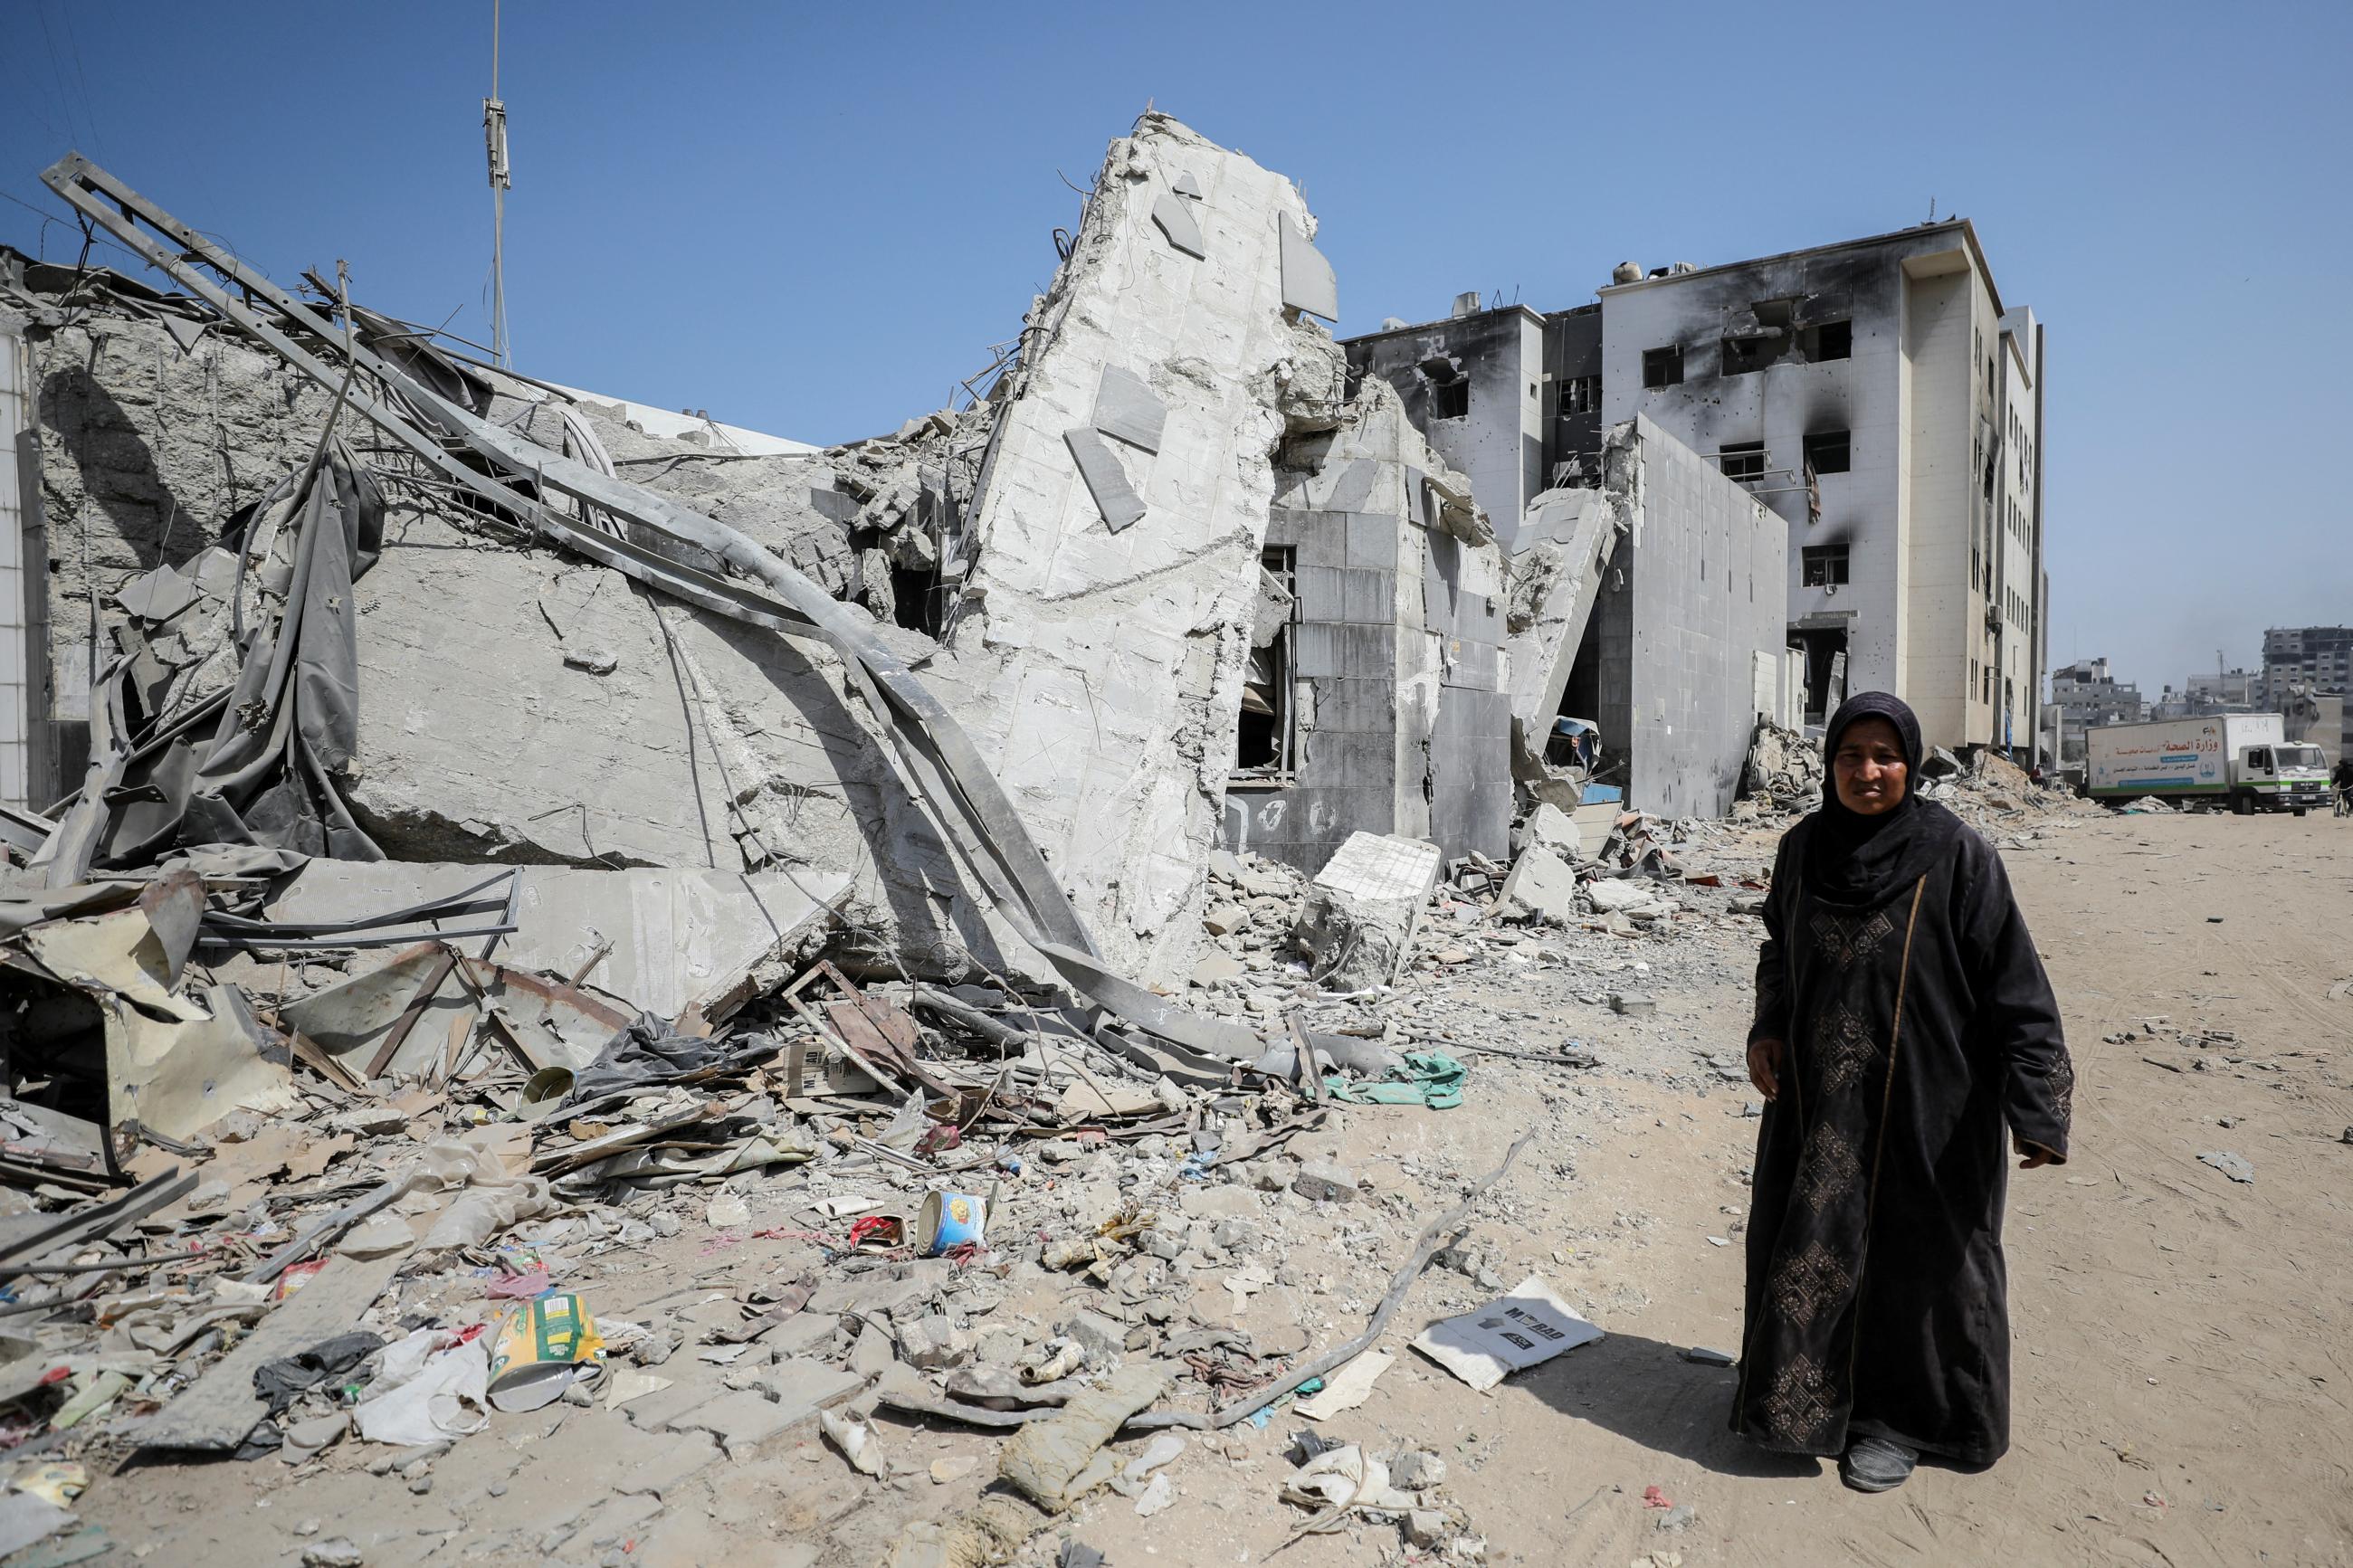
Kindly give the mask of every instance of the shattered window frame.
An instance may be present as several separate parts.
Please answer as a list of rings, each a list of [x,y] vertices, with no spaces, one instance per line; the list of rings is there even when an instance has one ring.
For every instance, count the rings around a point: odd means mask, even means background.
[[[1801,585],[1809,587],[1845,586],[1851,580],[1851,552],[1848,543],[1801,546]]]
[[[1229,786],[1268,788],[1294,784],[1297,750],[1297,710],[1293,631],[1302,623],[1297,604],[1296,550],[1284,546],[1265,546],[1261,554],[1261,570],[1276,578],[1292,595],[1292,606],[1283,626],[1264,652],[1270,677],[1263,684],[1247,679],[1249,666],[1245,663],[1244,706],[1237,714],[1233,754],[1229,772]],[[1240,762],[1247,721],[1253,717],[1247,701],[1252,690],[1271,709],[1273,752],[1271,762],[1246,764]]]
[[[1679,343],[1643,351],[1642,361],[1643,384],[1646,390],[1681,384],[1683,380],[1683,353]]]
[[[1739,482],[1761,480],[1766,477],[1768,458],[1765,443],[1761,441],[1728,443],[1719,447],[1717,455],[1720,470],[1725,479]]]
[[[1803,460],[1815,474],[1845,473],[1852,470],[1852,431],[1845,429],[1807,435],[1803,438]]]

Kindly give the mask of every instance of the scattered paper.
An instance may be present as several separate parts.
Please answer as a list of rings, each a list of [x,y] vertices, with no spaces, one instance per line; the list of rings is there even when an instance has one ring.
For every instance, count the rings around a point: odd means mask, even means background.
[[[1397,1358],[1394,1352],[1377,1348],[1357,1355],[1328,1378],[1322,1392],[1297,1403],[1298,1414],[1311,1420],[1324,1420],[1362,1405],[1367,1399],[1377,1380],[1393,1365]]]
[[[1433,1324],[1411,1342],[1413,1346],[1479,1392],[1490,1389],[1512,1372],[1525,1369],[1602,1337],[1604,1332],[1576,1311],[1537,1276],[1531,1275],[1511,1292],[1472,1312]]]

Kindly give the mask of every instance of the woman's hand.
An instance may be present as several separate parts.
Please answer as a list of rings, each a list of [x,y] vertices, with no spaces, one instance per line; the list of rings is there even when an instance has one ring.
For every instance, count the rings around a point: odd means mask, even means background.
[[[1746,1058],[1751,1082],[1767,1101],[1778,1099],[1779,1076],[1787,1061],[1787,1043],[1778,1038],[1758,1038],[1748,1045]]]
[[[2032,1143],[2013,1135],[2014,1151],[2021,1157],[2019,1169],[2031,1170],[2051,1163],[2056,1157],[2052,1151],[2041,1145]]]

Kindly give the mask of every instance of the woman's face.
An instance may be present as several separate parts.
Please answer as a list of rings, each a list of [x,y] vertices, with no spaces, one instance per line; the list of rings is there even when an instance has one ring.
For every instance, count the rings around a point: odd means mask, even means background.
[[[1842,732],[1831,764],[1839,799],[1849,809],[1862,816],[1878,816],[1894,808],[1902,800],[1908,786],[1908,766],[1898,732],[1888,720],[1874,717],[1856,721]]]

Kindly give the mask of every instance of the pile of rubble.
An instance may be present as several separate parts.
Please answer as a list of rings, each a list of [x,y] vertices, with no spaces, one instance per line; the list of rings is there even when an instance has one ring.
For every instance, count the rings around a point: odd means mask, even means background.
[[[2087,808],[2071,793],[2038,784],[2025,772],[1992,748],[1979,748],[1966,762],[1943,747],[1931,748],[1917,785],[1924,798],[1936,799],[1981,831],[1993,832],[2013,828],[2028,820],[2058,815],[2079,815]],[[1758,723],[1743,775],[1743,794],[1730,816],[1738,823],[1767,823],[1801,816],[1818,807],[1826,781],[1820,739],[1767,722]]]
[[[1021,1434],[998,1457],[1008,1486],[956,1526],[910,1526],[896,1561],[965,1561],[976,1538],[999,1555],[1102,1483],[1149,1501],[1179,1430],[1216,1435],[1345,1380],[1495,1171],[1388,1258],[1383,1208],[1335,1158],[1341,1105],[1460,1106],[1468,1068],[1385,1000],[1402,979],[1467,962],[1462,926],[1595,919],[1622,934],[1673,913],[1654,823],[1630,815],[1586,842],[1552,805],[1524,824],[1510,868],[1404,833],[1356,832],[1314,865],[1221,849],[1225,759],[1271,596],[1259,546],[1273,502],[1346,510],[1348,542],[1420,560],[1432,531],[1469,627],[1503,578],[1483,519],[1377,384],[1351,395],[1328,330],[1333,286],[1293,187],[1158,116],[1113,144],[1057,279],[973,401],[877,440],[812,451],[557,388],[435,345],[433,334],[352,303],[344,275],[290,294],[79,157],[48,173],[59,196],[186,291],[0,256],[0,301],[37,333],[47,433],[28,529],[76,527],[47,596],[61,623],[89,625],[88,763],[50,813],[0,816],[0,998],[7,1006],[0,1249],[13,1331],[0,1340],[0,1444],[43,1479],[0,1498],[0,1554],[74,1529],[72,1496],[125,1457],[245,1458],[323,1482],[364,1468],[421,1496],[491,1473],[476,1435],[545,1411],[593,1414],[615,1444],[659,1436],[665,1474],[798,1430],[821,1431],[856,1477],[893,1474],[878,1413]],[[1475,1556],[1431,1456],[1303,1454],[1298,1500]],[[1232,1308],[1301,1274],[1277,1205],[1304,1210],[1396,1277],[1369,1316],[1238,1331]],[[629,1491],[513,1521],[502,1544],[547,1555],[644,1517]],[[1414,722],[1492,692],[1493,661],[1430,669]],[[1156,1429],[1171,1436],[1114,1468],[1104,1443]],[[305,1560],[358,1562],[359,1547],[325,1536]],[[1433,656],[1419,635],[1395,644],[1401,676]]]
[[[1504,689],[1504,653],[1572,650],[1615,520],[1589,508],[1561,523],[1565,553],[1510,614],[1492,530],[1378,382],[1348,389],[1312,217],[1291,184],[1154,115],[1113,145],[1054,281],[966,406],[824,452],[570,392],[435,345],[433,334],[352,303],[344,276],[293,295],[79,157],[47,176],[67,203],[186,290],[0,255],[0,300],[39,334],[47,428],[28,539],[52,528],[48,614],[87,628],[88,756],[50,814],[1,813],[0,1448],[21,1467],[0,1505],[0,1554],[77,1529],[69,1502],[97,1471],[132,1456],[280,1464],[322,1488],[363,1473],[499,1516],[491,1548],[547,1556],[624,1539],[678,1478],[790,1433],[819,1434],[860,1485],[904,1482],[882,1417],[1002,1435],[994,1488],[955,1521],[897,1524],[871,1555],[907,1564],[998,1560],[1099,1489],[1164,1507],[1171,1463],[1290,1409],[1343,1411],[1387,1365],[1376,1345],[1409,1289],[1505,1173],[1415,1167],[1454,1204],[1433,1216],[1339,1158],[1344,1107],[1451,1111],[1487,1058],[1562,1079],[1596,1063],[1574,1040],[1518,1038],[1444,995],[1448,978],[1519,965],[1640,1020],[1651,953],[1704,928],[1746,939],[1762,882],[1691,860],[1726,828],[1577,802],[1577,781],[1540,769],[1510,826],[1511,736],[1559,691]],[[1376,710],[1301,725],[1293,794],[1234,792],[1222,738],[1268,702],[1294,595],[1264,564],[1272,511],[1352,563],[1317,569],[1375,595],[1324,629],[1377,667]],[[1375,1521],[1453,1562],[1482,1553],[1431,1453],[1309,1441],[1282,1491],[1314,1530]],[[1819,797],[1820,766],[1801,736],[1760,731],[1743,810],[1758,819]],[[504,1457],[572,1419],[633,1472],[604,1496]],[[1315,1256],[1361,1275],[1294,1321],[1238,1325],[1254,1295],[1303,1286]],[[1979,814],[2041,809],[2022,783],[1986,769],[1930,786]],[[1430,797],[1442,789],[1493,805],[1465,847],[1435,842]],[[1356,757],[1394,788],[1299,785]],[[306,1562],[360,1562],[358,1545],[310,1531]],[[557,1496],[492,1508],[528,1475]],[[1455,1348],[1423,1349],[1476,1387]]]

